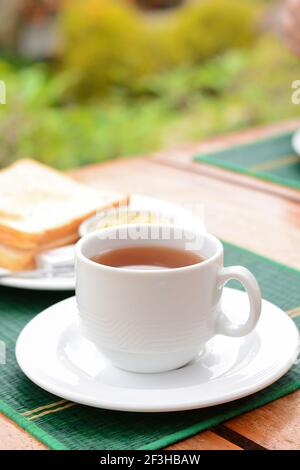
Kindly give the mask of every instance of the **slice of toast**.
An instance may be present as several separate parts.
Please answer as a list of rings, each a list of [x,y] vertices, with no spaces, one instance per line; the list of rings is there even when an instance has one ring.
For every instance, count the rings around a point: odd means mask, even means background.
[[[61,246],[68,245],[74,243],[78,240],[78,235],[77,234],[65,237],[50,243],[46,245],[42,245],[38,246],[34,249],[22,249],[11,247],[0,243],[0,266],[11,271],[17,271],[30,270],[36,268],[36,261],[35,259],[37,254],[43,251],[49,250]]]
[[[0,243],[7,247],[25,250],[36,250],[39,246],[48,245],[66,237],[74,237],[77,233],[79,224],[89,216],[104,208],[126,204],[128,200],[128,195],[111,193],[91,188],[77,182],[55,170],[33,160],[27,159],[18,161],[0,172]],[[0,266],[4,265],[0,255]]]

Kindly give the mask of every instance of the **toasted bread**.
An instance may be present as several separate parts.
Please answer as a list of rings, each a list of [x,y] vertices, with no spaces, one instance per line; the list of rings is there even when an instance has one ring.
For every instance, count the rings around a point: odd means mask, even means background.
[[[33,249],[22,249],[11,247],[0,243],[0,267],[13,271],[18,271],[34,269],[36,267],[36,263],[35,258],[38,253],[54,248],[65,245],[75,243],[78,239],[78,234],[73,234],[75,235],[65,237],[51,242],[51,243],[44,245],[40,245]]]
[[[35,252],[43,246],[48,246],[51,242],[54,247],[59,240],[67,237],[72,238],[76,237],[79,224],[86,218],[104,208],[126,204],[128,200],[128,195],[111,193],[90,188],[73,180],[55,170],[33,160],[25,159],[17,162],[0,172],[0,243],[7,249],[27,250]],[[0,252],[0,266],[4,266],[4,262]]]

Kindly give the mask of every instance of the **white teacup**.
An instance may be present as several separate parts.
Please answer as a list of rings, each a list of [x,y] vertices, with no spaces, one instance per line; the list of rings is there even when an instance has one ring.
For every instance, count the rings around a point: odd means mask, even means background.
[[[158,225],[123,225],[87,235],[78,242],[76,248],[76,295],[79,314],[81,331],[104,355],[114,366],[134,372],[161,372],[181,367],[193,359],[201,350],[207,341],[217,334],[237,337],[246,335],[252,331],[260,317],[261,307],[261,295],[257,281],[248,269],[238,266],[223,268],[223,248],[221,242],[211,234],[202,234],[192,229]],[[149,244],[182,249],[192,249],[206,260],[196,264],[174,269],[148,270],[111,267],[94,262],[90,258],[104,251],[129,246],[135,246]],[[250,307],[247,321],[241,325],[233,324],[222,311],[221,304],[222,288],[229,279],[236,279],[243,285],[248,294]]]

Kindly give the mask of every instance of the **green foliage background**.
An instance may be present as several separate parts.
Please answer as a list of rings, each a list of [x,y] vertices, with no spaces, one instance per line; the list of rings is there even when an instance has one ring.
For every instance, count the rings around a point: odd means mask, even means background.
[[[300,78],[300,60],[289,53],[280,39],[263,31],[261,20],[265,14],[263,1],[207,0],[185,7],[163,17],[146,16],[128,6],[124,0],[66,0],[58,23],[63,41],[55,63],[13,64],[3,58],[0,62],[0,79],[5,81],[7,86],[7,104],[0,107],[0,166],[18,158],[30,156],[62,169],[122,156],[147,153],[162,147],[175,146],[184,142],[260,124],[273,122],[299,116],[299,108],[291,103],[291,82]]]

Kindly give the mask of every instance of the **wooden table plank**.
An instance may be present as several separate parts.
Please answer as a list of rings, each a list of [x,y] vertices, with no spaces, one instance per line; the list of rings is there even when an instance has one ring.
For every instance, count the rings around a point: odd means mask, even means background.
[[[45,450],[48,448],[42,444],[12,421],[0,413],[0,450]]]
[[[231,450],[244,450],[237,445],[232,443],[226,439],[220,436],[215,433],[210,431],[206,431],[198,434],[192,437],[176,443],[166,448],[169,450]]]
[[[300,450],[300,391],[299,391],[272,402],[260,408],[242,415],[224,424],[225,427],[255,442],[268,449],[275,450]],[[233,435],[228,434],[229,438],[234,439]]]
[[[248,187],[257,191],[262,191],[281,196],[295,201],[300,203],[300,193],[298,190],[267,181],[228,170],[212,165],[206,163],[196,162],[193,161],[193,155],[215,151],[236,145],[242,144],[273,135],[279,132],[291,131],[300,126],[300,120],[294,120],[281,124],[277,124],[264,127],[246,130],[242,132],[229,134],[225,136],[214,137],[198,143],[186,145],[178,148],[156,153],[153,158],[165,165],[179,168],[208,176],[217,180],[221,180],[229,182],[237,186]]]
[[[148,159],[122,159],[117,162],[91,166],[73,171],[72,175],[76,178],[95,187],[142,194],[162,198],[184,204],[204,205],[205,222],[209,231],[221,238],[295,267],[300,267],[300,249],[295,249],[300,243],[300,207],[299,203],[276,195],[263,192],[258,192],[250,188],[238,187],[227,181],[216,180],[208,176],[166,166],[158,162]],[[266,234],[272,235],[266,244]]]

